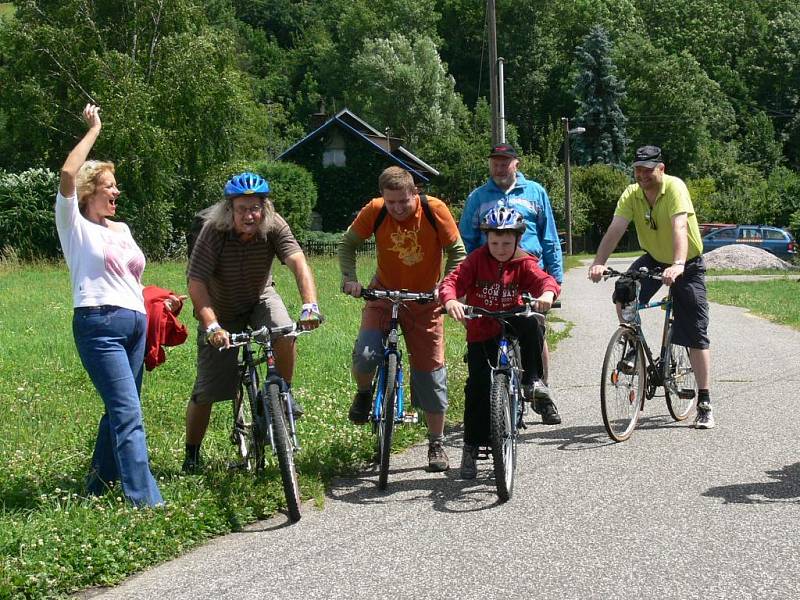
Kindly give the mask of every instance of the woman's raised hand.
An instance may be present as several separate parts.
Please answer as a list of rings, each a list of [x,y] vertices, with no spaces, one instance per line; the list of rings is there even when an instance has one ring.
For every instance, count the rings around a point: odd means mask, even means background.
[[[102,125],[99,113],[100,111],[100,107],[94,104],[88,103],[83,111],[83,117],[85,121],[90,129],[96,127],[99,129]]]

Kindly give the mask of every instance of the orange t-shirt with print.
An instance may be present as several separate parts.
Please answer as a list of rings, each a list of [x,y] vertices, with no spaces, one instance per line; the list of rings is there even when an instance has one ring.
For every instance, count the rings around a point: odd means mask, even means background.
[[[387,289],[405,289],[418,292],[428,292],[434,289],[441,275],[443,248],[457,241],[459,234],[457,226],[447,206],[439,199],[428,196],[428,203],[437,225],[436,231],[425,215],[417,195],[417,208],[416,212],[404,221],[397,221],[388,213],[375,234],[376,238],[377,268],[376,277],[379,283]],[[383,197],[372,199],[359,213],[349,229],[363,239],[367,239],[372,235],[375,222],[384,204]]]

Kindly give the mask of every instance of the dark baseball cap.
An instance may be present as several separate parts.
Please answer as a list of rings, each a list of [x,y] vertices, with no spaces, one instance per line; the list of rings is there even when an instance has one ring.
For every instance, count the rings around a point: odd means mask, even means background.
[[[498,144],[492,147],[489,157],[499,157],[518,158],[518,155],[514,147],[508,144],[502,143],[503,144]]]
[[[656,146],[648,146],[650,145],[641,147],[636,150],[635,157],[633,164],[634,167],[638,166],[648,168],[654,168],[659,164],[663,162],[660,148]]]

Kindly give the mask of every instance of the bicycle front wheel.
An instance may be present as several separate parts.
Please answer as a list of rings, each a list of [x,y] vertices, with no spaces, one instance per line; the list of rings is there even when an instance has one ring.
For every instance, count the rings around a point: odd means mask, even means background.
[[[620,327],[612,336],[606,351],[602,369],[601,388],[601,409],[604,425],[610,437],[617,442],[626,441],[635,429],[643,403],[646,386],[646,372],[643,348],[635,333],[626,327]],[[631,357],[631,349],[636,350]],[[633,357],[633,365],[629,364]]]
[[[254,368],[250,374],[251,380],[249,385],[241,384],[233,403],[234,424],[231,439],[236,448],[244,468],[248,471],[258,471],[264,468],[264,448],[266,436],[266,425],[263,411],[260,407],[261,397],[258,388],[258,375]]]
[[[394,424],[396,391],[397,355],[389,354],[384,366],[386,370],[384,382],[382,409],[377,426],[377,451],[379,463],[379,473],[378,486],[380,490],[385,490],[387,486]]]
[[[301,516],[300,507],[301,499],[299,486],[294,459],[294,448],[288,427],[286,414],[284,409],[289,410],[288,406],[284,407],[279,386],[271,383],[268,387],[269,407],[272,420],[274,450],[277,455],[284,492],[287,504],[287,510],[291,521],[295,522],[300,520]]]
[[[490,395],[490,438],[496,486],[499,499],[503,502],[509,500],[513,492],[516,461],[516,439],[512,422],[511,399],[509,393],[509,382],[507,373],[495,373],[493,380]]]
[[[668,350],[664,366],[664,387],[668,410],[674,420],[681,421],[686,419],[694,407],[698,392],[696,378],[689,357],[689,348],[672,343],[673,330],[671,326],[667,335],[667,346]]]

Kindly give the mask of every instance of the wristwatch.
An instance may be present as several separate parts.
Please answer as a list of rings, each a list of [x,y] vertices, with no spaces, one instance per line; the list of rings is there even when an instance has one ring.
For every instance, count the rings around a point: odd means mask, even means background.
[[[209,325],[205,331],[205,338],[208,343],[212,335],[217,331],[222,329],[218,322],[215,322]]]
[[[673,262],[673,266],[679,266],[677,265],[684,266],[685,266],[685,261],[681,260],[679,261],[675,261]]]

